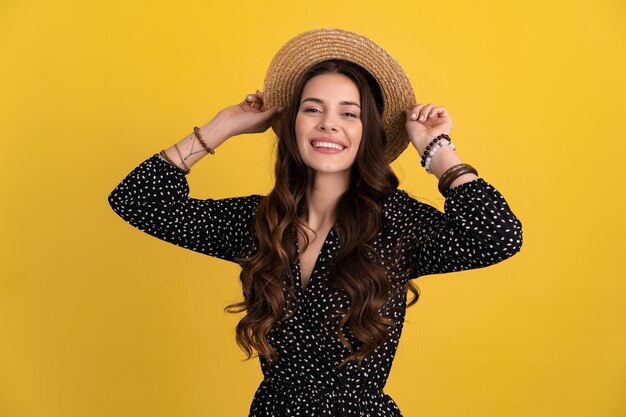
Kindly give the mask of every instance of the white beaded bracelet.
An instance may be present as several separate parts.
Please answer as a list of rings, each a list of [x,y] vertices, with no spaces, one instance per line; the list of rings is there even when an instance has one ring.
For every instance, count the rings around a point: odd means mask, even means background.
[[[445,139],[442,139],[430,150],[428,155],[425,161],[424,167],[425,167],[427,173],[431,173],[430,168],[430,164],[436,152],[442,147],[446,145],[449,145],[455,151],[456,147],[452,142]]]

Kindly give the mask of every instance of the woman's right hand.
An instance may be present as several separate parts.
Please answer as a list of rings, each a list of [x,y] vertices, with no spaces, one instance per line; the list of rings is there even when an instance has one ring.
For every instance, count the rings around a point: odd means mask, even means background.
[[[283,109],[276,106],[269,109],[264,109],[263,93],[257,90],[257,93],[247,95],[245,100],[235,105],[227,107],[220,111],[214,118],[213,122],[229,133],[228,137],[249,133],[260,133],[266,131],[270,126],[270,120]]]

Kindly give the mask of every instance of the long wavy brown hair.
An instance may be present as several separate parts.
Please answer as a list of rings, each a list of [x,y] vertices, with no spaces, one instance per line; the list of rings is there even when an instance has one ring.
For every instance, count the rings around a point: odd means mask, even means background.
[[[225,310],[232,313],[247,312],[236,327],[236,341],[250,359],[253,355],[253,349],[271,363],[279,357],[278,353],[268,341],[267,335],[275,326],[288,317],[290,303],[299,304],[294,291],[296,282],[291,269],[297,260],[297,250],[293,242],[298,233],[306,244],[299,252],[304,252],[309,243],[305,229],[311,230],[303,220],[307,210],[306,189],[313,177],[311,168],[303,162],[298,149],[295,133],[296,116],[299,110],[302,91],[309,80],[318,75],[328,73],[338,73],[349,77],[356,85],[360,94],[362,137],[355,161],[351,168],[349,189],[339,198],[337,209],[338,216],[334,225],[340,244],[340,249],[328,274],[328,285],[348,296],[349,307],[340,312],[336,325],[337,337],[350,353],[338,366],[354,360],[360,366],[363,359],[370,355],[386,338],[395,322],[381,313],[389,300],[391,284],[373,243],[383,226],[382,208],[384,199],[398,187],[399,181],[387,162],[383,159],[386,137],[381,118],[384,104],[380,87],[371,74],[358,65],[343,60],[327,60],[312,66],[300,79],[291,103],[280,116],[282,129],[279,133],[275,174],[275,184],[273,190],[261,200],[255,214],[253,226],[257,236],[254,255],[239,259],[242,269],[240,276],[245,300],[227,306]],[[409,280],[409,289],[414,295],[408,306],[415,304],[419,297],[419,288]],[[343,331],[346,326],[359,343],[357,349],[348,341]]]

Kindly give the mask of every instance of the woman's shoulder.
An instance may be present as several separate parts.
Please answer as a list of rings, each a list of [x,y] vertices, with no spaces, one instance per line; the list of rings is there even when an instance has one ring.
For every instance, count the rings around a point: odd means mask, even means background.
[[[222,200],[227,201],[239,202],[244,203],[248,203],[256,205],[258,205],[266,196],[259,194],[248,194],[250,195],[245,195],[230,197],[223,198]]]
[[[392,223],[396,223],[402,219],[406,214],[407,208],[409,204],[409,201],[412,197],[403,189],[396,188],[384,198],[382,209],[384,218]]]
[[[390,212],[401,210],[406,207],[407,203],[411,200],[418,201],[413,197],[406,191],[399,188],[395,188],[390,194],[385,197],[383,206],[385,211],[392,211]]]
[[[433,204],[427,203],[428,199],[421,197],[403,189],[395,188],[385,199],[383,207],[384,216],[393,222],[399,221],[412,223],[424,217],[429,217],[438,211]]]

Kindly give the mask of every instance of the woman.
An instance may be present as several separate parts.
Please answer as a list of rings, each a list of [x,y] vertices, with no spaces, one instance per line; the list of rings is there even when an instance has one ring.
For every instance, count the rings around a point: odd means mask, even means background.
[[[244,300],[227,308],[232,312],[246,311],[237,328],[237,341],[249,356],[258,351],[264,377],[250,406],[250,416],[402,416],[396,404],[383,390],[401,334],[408,290],[415,294],[408,306],[416,302],[420,292],[411,280],[419,276],[484,267],[502,261],[519,251],[522,243],[521,225],[500,193],[457,157],[448,136],[453,124],[444,107],[413,103],[413,91],[403,70],[383,49],[361,35],[332,28],[307,32],[289,41],[275,57],[266,77],[265,93],[258,91],[240,103],[223,109],[210,121],[169,148],[143,162],[124,179],[108,197],[112,208],[130,224],[167,242],[240,264]],[[189,199],[185,176],[193,165],[234,135],[266,131],[271,125],[279,136],[275,187],[268,196],[255,195],[214,200]],[[423,166],[439,179],[439,189],[446,198],[444,213],[398,189],[398,180],[388,164],[410,143],[422,157]],[[354,58],[365,46],[370,52]]]

